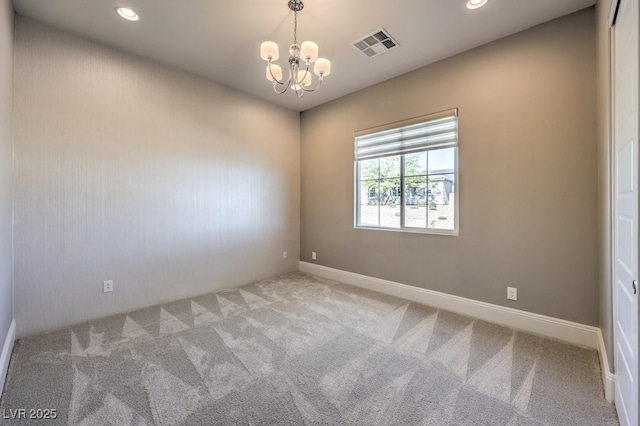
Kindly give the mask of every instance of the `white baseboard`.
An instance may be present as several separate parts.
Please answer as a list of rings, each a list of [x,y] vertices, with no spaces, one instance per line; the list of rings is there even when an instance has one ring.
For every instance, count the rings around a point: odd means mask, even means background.
[[[615,395],[615,375],[610,372],[607,354],[601,330],[599,328],[528,312],[451,295],[417,287],[349,272],[301,261],[298,266],[300,271],[386,294],[487,321],[598,350],[600,355],[600,360],[605,397],[608,402],[614,403]]]
[[[15,320],[12,320],[11,324],[4,343],[0,357],[0,395],[2,395],[3,388],[7,373],[10,359],[12,352],[15,339],[16,327]]]
[[[298,266],[300,271],[401,298],[464,315],[552,338],[570,343],[595,349],[600,349],[599,334],[599,328],[533,313],[474,300],[386,280],[375,278],[301,261]]]
[[[609,403],[615,403],[615,375],[610,372],[608,356],[607,355],[607,351],[601,330],[598,330],[599,351],[600,355],[600,362],[601,366],[602,376],[605,398]]]

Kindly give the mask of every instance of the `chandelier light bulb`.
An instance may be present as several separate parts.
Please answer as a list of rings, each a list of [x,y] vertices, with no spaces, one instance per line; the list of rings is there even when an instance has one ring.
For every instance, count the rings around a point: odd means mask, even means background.
[[[319,76],[325,77],[330,75],[331,71],[331,63],[328,59],[324,58],[320,58],[315,62],[314,69],[314,73]]]
[[[310,86],[312,82],[312,74],[310,71],[304,70],[299,70],[298,72],[297,81],[303,89],[304,88]]]
[[[311,63],[315,62],[318,58],[318,45],[315,43],[310,41],[306,41],[302,43],[300,50],[300,56],[302,59]]]
[[[279,65],[275,64],[271,64],[266,66],[266,77],[268,80],[273,82],[275,77],[275,80],[282,80],[282,69]]]
[[[267,61],[271,60],[272,61],[277,61],[279,58],[279,50],[278,46],[275,42],[271,41],[266,41],[261,44],[261,49],[260,53],[261,59]]]

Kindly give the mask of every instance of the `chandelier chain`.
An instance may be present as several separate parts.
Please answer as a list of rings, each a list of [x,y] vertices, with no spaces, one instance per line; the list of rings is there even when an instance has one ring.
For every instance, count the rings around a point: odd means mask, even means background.
[[[294,11],[294,44],[297,44],[297,11]]]

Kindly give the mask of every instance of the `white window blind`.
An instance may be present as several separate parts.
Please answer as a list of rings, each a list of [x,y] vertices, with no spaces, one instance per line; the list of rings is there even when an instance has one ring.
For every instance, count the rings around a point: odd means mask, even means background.
[[[386,125],[360,131],[354,133],[355,143],[355,161],[409,153],[431,149],[458,146],[458,113],[457,108],[437,113],[418,117]]]

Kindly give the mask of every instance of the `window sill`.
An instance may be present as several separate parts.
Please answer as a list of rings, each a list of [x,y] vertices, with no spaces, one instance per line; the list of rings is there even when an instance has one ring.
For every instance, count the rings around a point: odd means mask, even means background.
[[[459,236],[459,230],[446,230],[432,229],[410,228],[397,228],[375,227],[371,227],[355,225],[353,229],[360,230],[380,231],[418,234],[442,235],[447,236]]]

